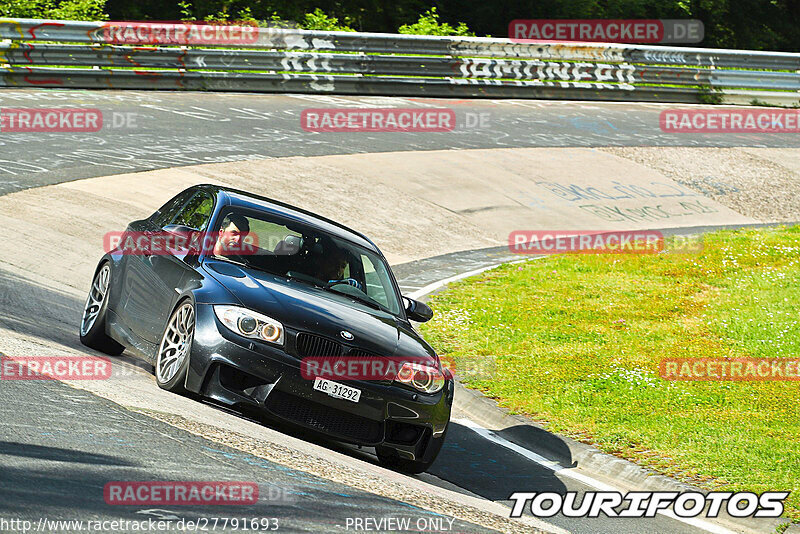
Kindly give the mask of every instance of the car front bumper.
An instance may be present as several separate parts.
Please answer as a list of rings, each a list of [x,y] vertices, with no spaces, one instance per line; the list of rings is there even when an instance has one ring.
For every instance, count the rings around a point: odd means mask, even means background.
[[[342,383],[362,390],[358,403],[330,396],[313,388],[313,380],[301,377],[300,359],[275,346],[239,336],[222,325],[209,304],[196,304],[196,326],[186,384],[188,390],[229,406],[254,409],[270,417],[308,429],[336,440],[368,446],[380,446],[394,449],[401,457],[423,462],[433,440],[442,439],[449,420],[454,391],[453,380],[447,380],[443,389],[432,395],[419,392],[394,384],[357,380],[349,380]],[[287,342],[297,333],[287,329],[285,335]]]

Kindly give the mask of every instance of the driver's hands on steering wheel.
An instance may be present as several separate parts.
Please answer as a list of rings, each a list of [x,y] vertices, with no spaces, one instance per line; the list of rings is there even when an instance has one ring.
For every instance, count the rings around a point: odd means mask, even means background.
[[[358,289],[364,293],[363,285],[358,281],[352,278],[346,278],[348,279],[329,280],[327,285],[330,286],[337,284],[347,284],[352,286]]]

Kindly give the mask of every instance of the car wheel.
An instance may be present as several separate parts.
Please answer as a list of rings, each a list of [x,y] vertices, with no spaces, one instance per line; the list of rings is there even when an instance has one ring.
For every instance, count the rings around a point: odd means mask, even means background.
[[[80,342],[86,346],[114,356],[121,354],[124,350],[124,346],[109,337],[106,332],[106,316],[111,276],[111,269],[110,264],[106,262],[100,268],[94,278],[85,304],[80,327]]]
[[[185,392],[184,384],[190,358],[191,347],[195,328],[195,317],[193,304],[189,301],[185,300],[177,306],[167,323],[158,351],[155,369],[156,383],[163,389],[176,393],[181,393]]]
[[[409,474],[419,474],[429,469],[436,459],[444,443],[449,426],[449,423],[441,438],[431,440],[421,456],[427,459],[423,461],[411,460],[400,458],[395,450],[387,447],[376,446],[376,453],[380,464],[387,468],[403,472]]]

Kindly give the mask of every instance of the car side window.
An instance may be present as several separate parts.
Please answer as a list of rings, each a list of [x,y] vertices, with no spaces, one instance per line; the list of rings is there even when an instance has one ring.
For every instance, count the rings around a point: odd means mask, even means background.
[[[180,193],[163,205],[151,218],[151,222],[157,227],[162,228],[170,223],[176,215],[196,191],[189,190]]]
[[[186,226],[198,230],[205,230],[210,220],[213,207],[213,199],[209,194],[203,191],[199,191],[189,201],[181,211],[171,220],[169,224],[180,225]]]
[[[390,303],[387,294],[388,291],[392,291],[392,287],[384,287],[384,279],[388,284],[388,277],[379,275],[376,267],[366,255],[362,254],[361,258],[366,285],[366,291],[367,295],[386,307],[390,307]]]

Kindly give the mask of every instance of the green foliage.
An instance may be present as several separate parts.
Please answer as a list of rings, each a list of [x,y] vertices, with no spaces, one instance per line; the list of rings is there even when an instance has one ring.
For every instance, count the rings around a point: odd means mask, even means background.
[[[0,7],[0,16],[7,17],[52,19],[67,20],[107,20],[108,16],[104,11],[106,0],[6,0]]]
[[[436,11],[436,7],[433,7],[418,18],[416,23],[409,25],[403,25],[397,30],[401,34],[432,35],[445,36],[476,36],[469,29],[465,23],[459,22],[455,28],[448,23],[439,23],[439,15]]]
[[[329,16],[318,7],[312,13],[306,13],[301,25],[305,29],[309,30],[332,31],[343,31],[352,32],[356,31],[347,24],[351,21],[346,16],[344,23],[340,23],[338,18]]]
[[[512,412],[529,414],[550,429],[591,443],[601,449],[706,488],[758,492],[774,488],[800,488],[800,409],[797,402],[797,383],[790,380],[762,381],[676,381],[661,379],[660,367],[664,358],[761,358],[767,361],[800,355],[800,226],[715,232],[704,236],[702,250],[695,253],[627,254],[559,254],[521,264],[510,264],[454,284],[431,298],[434,318],[419,329],[447,361],[455,361],[456,372],[468,386],[482,390]],[[800,520],[800,496],[795,490],[786,501],[786,515]]]
[[[393,32],[412,34],[464,36],[481,35],[506,36],[510,20],[519,19],[698,19],[704,23],[705,39],[697,46],[795,52],[800,51],[800,3],[796,0],[512,0],[497,2],[470,0],[437,0],[436,5],[420,15],[427,3],[422,0],[238,0],[180,0],[173,2],[157,0],[10,0],[0,0],[0,16],[37,18],[139,20],[178,20],[260,21],[265,24],[295,27],[294,20],[302,28],[322,30]]]
[[[286,20],[279,16],[276,12],[272,12],[268,20],[263,21],[259,21],[259,25],[263,26],[267,26],[273,28],[298,28],[298,24],[294,22]]]
[[[186,21],[190,21],[195,20],[191,4],[184,0],[178,2],[179,9],[180,7],[181,20]]]

